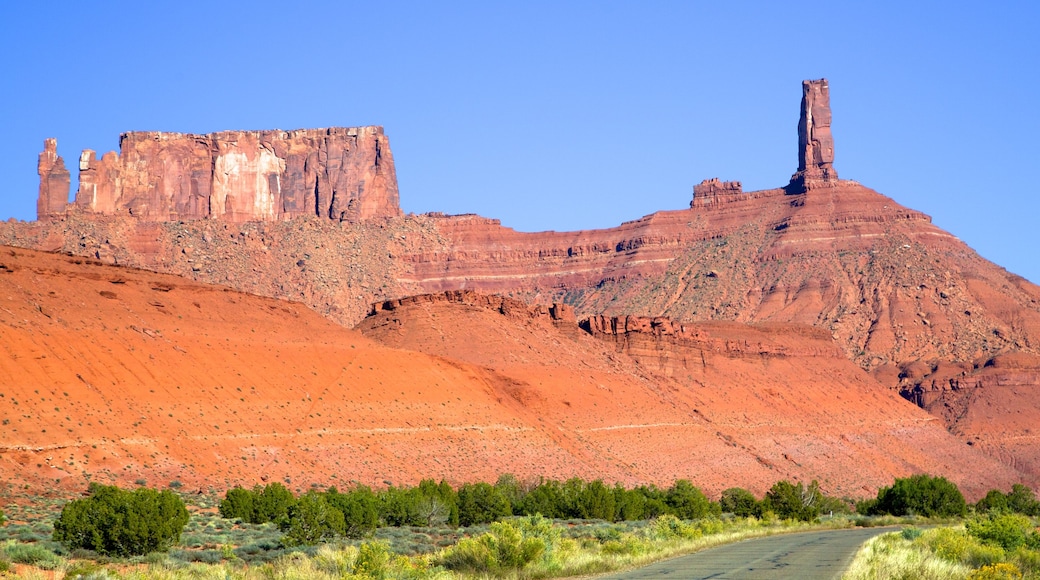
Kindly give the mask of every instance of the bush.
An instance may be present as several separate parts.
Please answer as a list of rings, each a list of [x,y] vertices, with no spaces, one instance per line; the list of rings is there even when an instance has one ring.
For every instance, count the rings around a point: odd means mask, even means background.
[[[751,492],[742,488],[730,488],[723,491],[719,502],[722,511],[726,513],[731,513],[740,518],[753,517],[757,517],[760,512],[759,502]]]
[[[971,539],[966,532],[946,527],[941,527],[925,531],[921,536],[919,540],[939,557],[950,562],[958,563],[962,561],[973,544]]]
[[[1,509],[0,512],[0,526],[4,525],[6,521],[6,518],[3,511]]]
[[[998,546],[1008,551],[1012,551],[1026,544],[1033,529],[1032,523],[1028,517],[1018,514],[1004,514],[992,513],[988,517],[972,519],[966,523],[966,529],[969,534],[986,544]]]
[[[229,519],[240,519],[252,523],[259,523],[254,521],[254,513],[255,494],[251,491],[238,487],[226,492],[225,499],[221,500],[219,504],[219,512],[222,517]]]
[[[722,513],[718,505],[710,502],[700,489],[694,486],[687,480],[677,480],[666,493],[666,503],[674,515],[681,519],[689,520],[702,518],[712,514]]]
[[[270,522],[278,523],[288,515],[289,508],[295,504],[296,500],[291,491],[286,488],[280,483],[276,482],[267,485],[261,489],[258,485],[253,491],[254,497],[254,514],[250,522],[255,524]]]
[[[360,486],[347,493],[340,493],[333,487],[327,493],[327,498],[329,505],[339,510],[344,518],[344,525],[343,534],[350,538],[361,538],[375,530],[378,526],[379,517],[378,508],[378,498],[368,487]]]
[[[818,501],[821,496],[817,482],[813,481],[807,489],[801,482],[796,485],[785,480],[781,480],[774,484],[766,494],[762,502],[762,511],[773,511],[780,519],[791,519],[805,521],[815,520],[819,514],[819,506]]]
[[[506,497],[499,489],[484,482],[463,485],[458,492],[458,503],[459,523],[463,526],[469,526],[494,522],[501,518],[511,515],[511,509]]]
[[[1015,565],[1008,563],[999,563],[985,566],[968,574],[967,580],[1020,580],[1024,577]]]
[[[102,555],[121,556],[143,555],[154,551],[165,551],[178,542],[189,517],[183,501],[168,489],[161,492],[147,488],[125,491],[117,487],[91,484],[89,498],[72,501],[66,504],[54,525],[53,538],[70,550],[81,548],[92,550]]]
[[[673,515],[667,514],[655,519],[650,526],[649,530],[649,534],[653,537],[660,540],[687,539],[692,539],[700,537],[702,533],[697,527],[691,524],[685,523]]]
[[[461,570],[494,574],[512,570],[520,570],[541,557],[546,552],[546,543],[545,539],[524,534],[521,529],[507,522],[494,522],[489,532],[474,538],[466,538],[444,552],[441,563],[447,568],[454,570]]]
[[[388,565],[390,561],[390,551],[388,545],[382,542],[363,543],[359,548],[358,553],[355,559],[353,572],[358,576],[365,578],[383,578],[386,574]]]
[[[59,568],[65,560],[50,550],[38,545],[21,544],[13,543],[4,547],[3,552],[7,559],[14,563],[30,565],[34,566],[47,570],[53,570]]]
[[[1033,491],[1024,485],[1020,484],[1014,484],[1010,493],[1006,496],[1009,509],[1014,512],[1030,516],[1040,516],[1040,503],[1036,499]]]
[[[967,513],[967,505],[963,496],[956,485],[942,477],[933,477],[923,474],[896,480],[892,486],[883,488],[878,492],[877,501],[872,513],[877,514],[888,514],[896,516],[917,515],[928,517],[940,517],[963,516]]]
[[[989,511],[1008,511],[1008,500],[1006,495],[997,489],[992,489],[987,492],[986,496],[978,501],[975,505],[976,512],[983,513]]]
[[[541,482],[524,496],[517,508],[518,513],[531,516],[540,515],[550,518],[564,518],[564,504],[562,487],[559,481],[553,480],[547,480]]]
[[[300,497],[288,510],[287,517],[283,519],[279,527],[285,534],[282,541],[286,546],[307,545],[314,545],[323,541],[329,541],[336,536],[345,534],[345,522],[343,513],[330,505],[324,494],[314,492],[310,492]]]

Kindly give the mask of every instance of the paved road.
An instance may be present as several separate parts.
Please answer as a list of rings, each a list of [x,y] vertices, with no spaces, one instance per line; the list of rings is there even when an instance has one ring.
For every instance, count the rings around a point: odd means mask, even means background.
[[[803,579],[807,580],[840,578],[863,542],[872,537],[892,530],[892,528],[870,528],[787,534],[747,540],[664,561],[636,570],[597,578],[597,580],[674,579],[676,580],[721,579],[761,580],[770,579]]]

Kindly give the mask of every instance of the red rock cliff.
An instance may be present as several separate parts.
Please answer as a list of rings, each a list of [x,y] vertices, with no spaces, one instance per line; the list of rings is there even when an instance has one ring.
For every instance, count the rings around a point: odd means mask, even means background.
[[[306,215],[353,222],[401,215],[395,168],[387,137],[379,126],[352,128],[309,129],[290,131],[230,131],[202,135],[156,132],[131,132],[121,135],[119,155],[110,152],[98,159],[94,151],[85,149],[80,158],[80,184],[75,203],[76,210],[101,214],[127,214],[151,221],[172,221],[205,218],[218,218],[234,222],[283,220]],[[41,189],[39,218],[44,219],[63,213],[65,200],[60,198],[60,173],[53,140],[49,140],[40,161]],[[68,173],[64,173],[67,193]]]

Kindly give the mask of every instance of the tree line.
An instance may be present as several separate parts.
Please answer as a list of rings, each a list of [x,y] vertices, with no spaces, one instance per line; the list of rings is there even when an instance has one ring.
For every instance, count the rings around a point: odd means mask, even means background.
[[[341,492],[336,487],[296,495],[280,483],[228,490],[219,505],[220,516],[254,524],[273,522],[281,529],[285,545],[310,545],[340,537],[361,538],[382,526],[471,526],[499,521],[514,516],[542,516],[555,519],[594,519],[614,522],[652,519],[667,515],[688,521],[716,517],[726,513],[739,517],[773,518],[813,521],[822,514],[853,512],[866,515],[945,517],[964,516],[970,508],[956,485],[944,478],[921,475],[896,479],[892,486],[880,488],[876,498],[854,502],[825,495],[815,480],[808,484],[779,481],[760,499],[746,489],[734,487],[722,492],[719,500],[714,502],[688,480],[680,479],[665,489],[650,484],[630,488],[574,478],[564,481],[545,479],[525,484],[512,475],[503,475],[494,483],[467,483],[456,489],[443,481],[424,480],[415,486],[390,487],[377,491],[361,484]],[[70,549],[83,548],[105,555],[127,556],[165,550],[177,543],[189,516],[182,499],[174,492],[144,488],[128,491],[117,487],[91,484],[88,497],[66,503],[54,527],[54,539]],[[1040,516],[1040,504],[1027,486],[1016,485],[1007,493],[993,489],[973,507],[978,512],[1001,512]]]

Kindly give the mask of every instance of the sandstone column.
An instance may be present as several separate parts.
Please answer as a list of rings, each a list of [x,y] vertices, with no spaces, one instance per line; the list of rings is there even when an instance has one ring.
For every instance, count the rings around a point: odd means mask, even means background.
[[[803,92],[800,117],[798,126],[799,146],[798,172],[792,177],[791,185],[794,189],[803,191],[811,188],[836,184],[838,180],[837,171],[833,168],[834,146],[831,130],[831,113],[829,101],[829,87],[826,79],[803,81]]]
[[[37,209],[38,219],[51,219],[63,216],[67,207],[70,185],[70,173],[66,168],[62,157],[56,155],[56,138],[47,138],[45,142],[44,151],[40,153],[38,163],[38,173],[40,177],[40,183]]]

